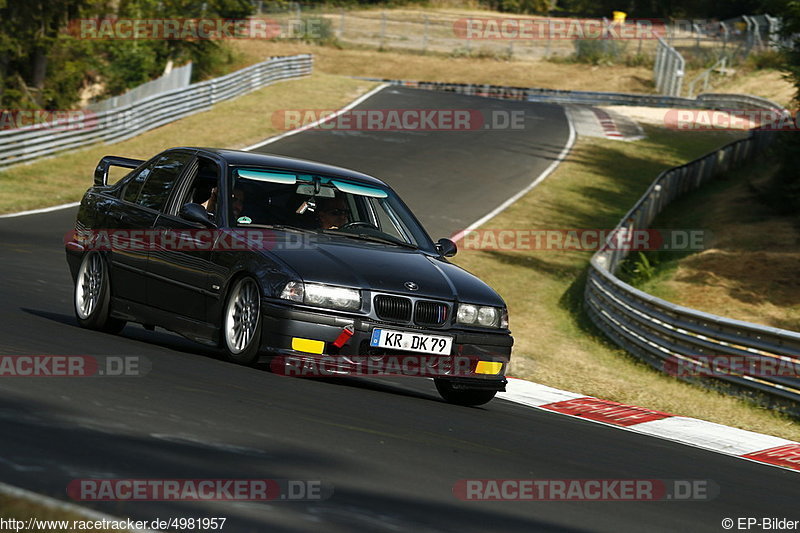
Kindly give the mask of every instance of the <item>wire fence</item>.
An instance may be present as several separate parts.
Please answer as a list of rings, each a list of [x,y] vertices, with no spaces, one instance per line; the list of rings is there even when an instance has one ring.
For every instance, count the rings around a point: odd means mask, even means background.
[[[599,64],[610,63],[637,66],[652,66],[655,85],[661,94],[680,96],[684,90],[684,79],[689,69],[696,71],[715,65],[724,57],[727,68],[714,70],[704,76],[703,83],[707,89],[714,74],[726,75],[733,65],[752,54],[776,48],[780,43],[780,19],[767,15],[743,16],[725,21],[673,20],[622,20],[533,17],[482,12],[461,15],[443,11],[404,9],[382,10],[332,10],[298,3],[275,4],[255,2],[259,14],[267,16],[286,26],[293,20],[316,19],[324,21],[327,35],[347,44],[410,52],[502,59],[573,61]],[[527,34],[522,30],[529,21],[536,29]],[[593,36],[580,37],[582,32],[593,32]],[[471,25],[483,30],[468,31]]]
[[[533,17],[526,15],[498,14],[493,12],[461,14],[443,11],[404,9],[382,10],[333,10],[297,3],[274,4],[256,1],[255,6],[258,15],[267,15],[279,22],[307,17],[324,18],[338,40],[346,43],[391,49],[454,54],[478,54],[534,59],[571,56],[578,51],[581,31],[596,27],[600,34],[586,39],[597,39],[606,52],[619,58],[626,56],[654,56],[658,46],[656,36],[662,37],[671,46],[685,54],[710,51],[742,56],[779,45],[780,20],[769,15],[743,16],[724,21],[676,20],[646,20],[610,21],[606,19]],[[534,21],[540,26],[549,22],[549,30],[545,35],[537,34],[526,37],[523,32],[507,32],[502,22]],[[496,21],[495,32],[478,32],[473,36],[465,30],[468,21],[474,21],[478,25],[489,20]],[[655,32],[638,31],[648,25],[657,27]]]
[[[653,71],[656,89],[662,94],[670,96],[681,96],[682,89],[686,66],[683,56],[674,48],[659,37]]]

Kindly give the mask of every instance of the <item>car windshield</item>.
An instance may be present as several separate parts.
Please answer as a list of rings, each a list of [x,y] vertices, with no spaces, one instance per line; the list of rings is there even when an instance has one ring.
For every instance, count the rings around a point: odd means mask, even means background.
[[[403,246],[433,251],[434,247],[429,237],[407,208],[391,190],[342,179],[315,175],[251,168],[238,168],[233,171],[232,184],[231,219],[235,227],[248,228],[283,228]]]

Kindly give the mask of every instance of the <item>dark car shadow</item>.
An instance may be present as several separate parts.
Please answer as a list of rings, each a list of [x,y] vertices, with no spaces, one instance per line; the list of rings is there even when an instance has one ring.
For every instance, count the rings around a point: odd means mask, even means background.
[[[26,313],[42,318],[64,324],[69,325],[78,326],[77,322],[74,316],[65,314],[42,310],[26,308],[20,308],[20,310]]]
[[[179,335],[162,330],[150,331],[137,324],[128,324],[118,336],[134,341],[182,353],[207,357],[213,359],[223,359],[223,355],[221,350],[199,344],[184,338]],[[310,379],[324,383],[398,395],[428,400],[438,400],[442,401],[434,390],[429,393],[408,388],[382,380],[378,381],[373,378],[354,377],[350,376],[336,377],[315,377],[283,376],[287,379]],[[79,327],[74,316],[45,310],[26,308],[19,308],[25,313],[70,326]],[[269,361],[262,361],[251,368],[256,371],[273,373]],[[416,379],[399,377],[394,379]]]

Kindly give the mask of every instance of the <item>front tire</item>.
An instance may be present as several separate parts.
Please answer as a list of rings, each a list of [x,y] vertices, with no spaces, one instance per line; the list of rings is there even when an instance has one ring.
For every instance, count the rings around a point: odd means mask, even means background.
[[[74,312],[80,327],[111,333],[118,333],[125,327],[126,321],[110,317],[110,301],[111,289],[107,266],[102,256],[96,252],[90,252],[85,254],[81,262],[75,284],[74,295]]]
[[[229,361],[244,365],[253,365],[258,361],[261,336],[260,295],[259,286],[253,278],[246,276],[235,281],[226,301],[222,323],[222,346]]]
[[[456,389],[447,379],[436,378],[434,381],[438,392],[446,402],[463,406],[477,406],[485,404],[492,400],[495,396],[497,391],[491,390],[469,389]]]

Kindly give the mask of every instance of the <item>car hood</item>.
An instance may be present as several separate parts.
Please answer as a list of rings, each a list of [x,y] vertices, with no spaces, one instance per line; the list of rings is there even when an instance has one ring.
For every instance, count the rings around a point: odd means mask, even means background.
[[[283,249],[269,251],[294,271],[305,282],[316,282],[379,291],[449,300],[453,300],[484,305],[505,306],[501,297],[480,279],[443,259],[431,256],[416,250],[381,243],[361,242],[344,238],[334,238],[306,244],[296,249]],[[409,290],[406,286],[407,281],[418,285],[418,290]]]

